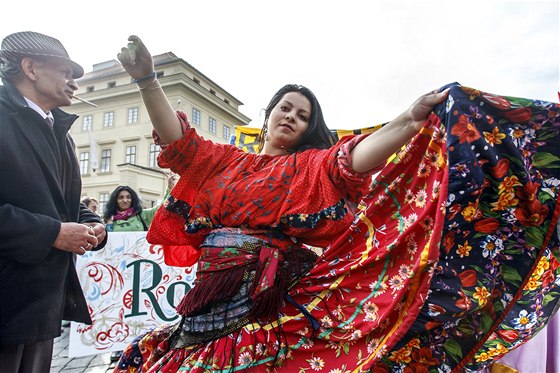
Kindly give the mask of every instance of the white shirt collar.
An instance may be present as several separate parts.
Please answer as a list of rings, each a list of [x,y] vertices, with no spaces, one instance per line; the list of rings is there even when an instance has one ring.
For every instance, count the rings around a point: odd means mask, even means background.
[[[44,112],[37,104],[25,97],[24,97],[29,107],[36,111],[38,113],[46,120],[47,117],[51,118],[53,121],[54,123],[54,118],[51,111],[50,111],[47,113]]]

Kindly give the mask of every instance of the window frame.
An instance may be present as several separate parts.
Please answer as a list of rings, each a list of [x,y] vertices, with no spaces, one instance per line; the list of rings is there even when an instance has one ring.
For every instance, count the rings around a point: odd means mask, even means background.
[[[125,147],[125,163],[134,164],[136,164],[137,146],[135,145],[128,145],[126,146]]]
[[[80,152],[79,157],[79,163],[80,175],[85,175],[89,174],[90,155],[90,151],[83,151],[85,152]]]
[[[155,143],[151,143],[149,149],[149,154],[148,163],[149,167],[154,168],[158,167],[157,159],[161,151],[161,147]]]
[[[231,129],[228,125],[224,125],[223,128],[223,138],[229,141],[231,136]],[[226,134],[227,131],[227,136]]]
[[[200,126],[201,118],[201,113],[198,109],[193,107],[192,110],[192,124],[199,126]]]
[[[138,123],[139,113],[139,108],[137,107],[131,107],[133,108],[129,108],[127,114],[127,124],[134,124]]]
[[[84,115],[82,118],[82,132],[87,132],[87,131],[92,129],[93,119],[93,115],[89,114],[91,115]]]
[[[99,172],[102,173],[106,173],[111,172],[111,159],[112,153],[111,149],[102,149],[101,152],[100,163]]]
[[[109,112],[104,112],[104,119],[103,124],[104,128],[109,128],[114,126],[114,112],[112,111],[107,111]]]

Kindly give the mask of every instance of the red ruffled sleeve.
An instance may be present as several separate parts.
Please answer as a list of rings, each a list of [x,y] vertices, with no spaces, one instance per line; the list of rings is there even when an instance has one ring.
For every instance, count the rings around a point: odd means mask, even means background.
[[[356,136],[348,136],[341,139],[331,148],[326,151],[320,151],[313,153],[309,160],[310,166],[309,178],[316,179],[312,185],[318,185],[323,193],[329,193],[327,184],[314,177],[315,173],[324,174],[330,179],[330,183],[334,186],[340,195],[348,201],[355,202],[359,201],[367,192],[372,180],[372,176],[380,170],[385,164],[382,163],[371,170],[363,173],[357,172],[352,169],[352,161],[351,150],[359,143],[369,135],[365,134]],[[319,168],[324,168],[323,172]]]

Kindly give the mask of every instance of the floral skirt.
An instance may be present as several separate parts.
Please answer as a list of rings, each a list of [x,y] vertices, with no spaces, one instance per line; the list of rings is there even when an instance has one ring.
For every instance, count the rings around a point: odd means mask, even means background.
[[[169,350],[169,337],[176,326],[165,325],[140,337],[127,348],[114,372],[220,372],[255,371],[301,372],[308,371],[339,372],[445,372],[481,369],[531,338],[545,325],[556,309],[560,298],[560,249],[556,224],[560,210],[558,203],[560,178],[560,106],[553,103],[495,95],[452,84],[447,102],[437,106],[419,134],[387,163],[358,207],[359,213],[347,232],[328,247],[308,275],[292,288],[276,319],[268,323],[250,323],[228,335],[215,340]]]

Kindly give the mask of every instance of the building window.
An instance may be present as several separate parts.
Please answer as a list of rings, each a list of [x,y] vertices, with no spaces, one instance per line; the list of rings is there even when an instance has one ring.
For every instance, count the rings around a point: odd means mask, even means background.
[[[98,205],[98,211],[99,211],[102,216],[105,210],[105,207],[109,199],[109,193],[101,193],[99,194]]]
[[[212,89],[209,89],[209,92],[214,95],[216,95],[216,91]]]
[[[82,127],[82,131],[87,131],[91,129],[92,125],[92,115],[87,115],[83,117]]]
[[[199,110],[195,108],[193,108],[192,111],[192,123],[200,126],[200,121],[201,115]]]
[[[104,115],[104,126],[105,128],[114,126],[113,125],[114,119],[114,112],[105,112]]]
[[[102,150],[101,159],[100,172],[110,172],[111,156],[111,150],[109,149],[104,149],[106,150]]]
[[[146,198],[142,198],[143,205],[143,209],[144,208],[148,209],[156,206],[158,201]]]
[[[164,76],[164,72],[162,71],[160,71],[156,73],[157,80],[158,79],[159,79],[163,77]]]
[[[136,107],[134,108],[129,108],[128,111],[128,122],[129,124],[138,122],[138,108]]]
[[[223,135],[224,139],[228,140],[228,141],[230,140],[231,130],[230,132],[230,127],[226,125],[224,125],[223,130]]]
[[[89,157],[90,153],[88,152],[80,152],[79,160],[80,168],[80,174],[83,175],[88,174],[89,168]]]
[[[114,81],[110,82],[108,82],[107,87],[108,88],[112,88],[116,87],[116,82]]]
[[[157,167],[157,158],[161,150],[161,148],[157,145],[153,143],[151,145],[150,143],[149,163],[149,167],[153,168]]]
[[[134,146],[127,146],[126,149],[125,159],[125,163],[135,164],[136,162],[136,146],[132,145]]]
[[[86,92],[89,93],[94,91],[94,86],[90,86],[86,87]]]
[[[192,78],[193,80],[196,84],[200,84],[200,80],[195,77]]]
[[[215,119],[210,117],[209,120],[209,132],[216,134],[216,121]]]

